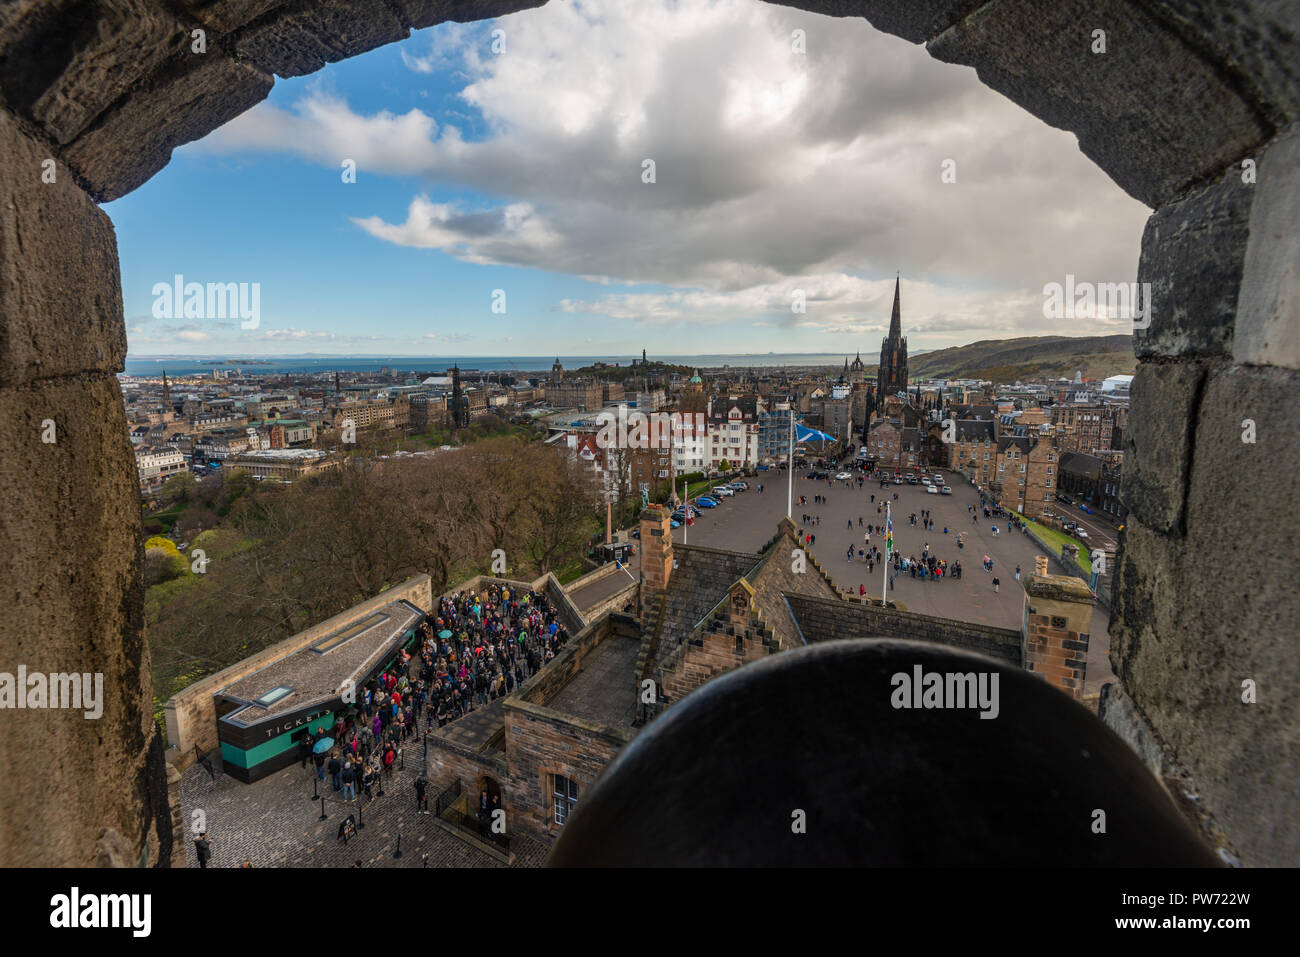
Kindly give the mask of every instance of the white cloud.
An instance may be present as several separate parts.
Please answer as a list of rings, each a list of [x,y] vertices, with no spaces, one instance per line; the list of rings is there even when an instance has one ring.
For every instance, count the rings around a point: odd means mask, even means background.
[[[1132,282],[1146,208],[1121,192],[1077,147],[1073,135],[1047,126],[978,82],[973,70],[934,62],[920,47],[876,31],[860,18],[828,18],[750,0],[584,0],[521,12],[506,20],[508,53],[490,55],[485,25],[446,25],[421,33],[401,47],[404,64],[417,74],[464,75],[460,98],[479,113],[486,136],[467,140],[456,117],[434,118],[419,110],[362,115],[318,86],[287,111],[265,102],[212,135],[199,148],[224,152],[262,149],[295,153],[332,168],[351,157],[362,173],[415,177],[426,185],[398,223],[373,214],[353,221],[371,236],[396,245],[433,249],[467,262],[524,266],[609,283],[669,286],[666,292],[616,294],[558,304],[559,310],[650,322],[719,323],[779,319],[793,287],[807,289],[810,308],[800,327],[828,332],[874,331],[889,314],[877,277],[904,274],[908,329],[953,342],[959,334],[1060,332],[1042,318],[1040,289],[1070,273],[1091,281]],[[438,198],[441,189],[490,197],[476,206]],[[792,54],[789,34],[796,25],[807,31],[807,56]],[[1123,330],[1099,319],[1068,330],[1080,334]],[[941,163],[956,161],[957,183],[940,182]],[[640,181],[643,159],[655,159],[657,182]]]

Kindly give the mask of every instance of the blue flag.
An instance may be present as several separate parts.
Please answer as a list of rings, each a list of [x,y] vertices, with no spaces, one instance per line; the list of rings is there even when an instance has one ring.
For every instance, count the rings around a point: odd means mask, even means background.
[[[817,441],[837,441],[834,437],[818,430],[807,427],[801,424],[796,423],[795,428],[796,441],[801,442],[812,440]]]

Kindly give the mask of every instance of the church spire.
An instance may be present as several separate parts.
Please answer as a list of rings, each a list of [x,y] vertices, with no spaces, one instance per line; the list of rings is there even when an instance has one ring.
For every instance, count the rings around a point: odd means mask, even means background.
[[[890,338],[896,339],[901,337],[900,291],[899,278],[896,276],[896,284],[893,301],[890,324],[889,335]]]

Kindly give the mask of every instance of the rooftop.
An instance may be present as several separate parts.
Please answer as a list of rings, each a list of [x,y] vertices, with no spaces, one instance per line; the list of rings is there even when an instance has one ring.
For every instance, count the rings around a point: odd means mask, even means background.
[[[403,635],[419,621],[423,614],[417,607],[403,600],[388,604],[357,622],[352,623],[222,689],[216,694],[231,700],[247,702],[248,706],[221,719],[243,725],[254,724],[275,715],[293,712],[332,700],[346,681],[360,682],[387,655],[396,650]]]
[[[582,658],[580,671],[566,682],[544,705],[549,708],[588,721],[607,726],[628,728],[632,725],[636,710],[636,698],[632,679],[639,650],[639,640],[612,633]]]

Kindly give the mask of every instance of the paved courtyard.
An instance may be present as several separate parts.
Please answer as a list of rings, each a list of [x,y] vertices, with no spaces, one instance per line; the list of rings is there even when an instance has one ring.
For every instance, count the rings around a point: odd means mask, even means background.
[[[356,801],[345,805],[328,780],[318,783],[318,792],[325,795],[327,820],[320,821],[321,802],[312,800],[314,771],[304,770],[298,762],[250,785],[221,773],[214,779],[197,763],[183,773],[181,787],[186,834],[187,867],[198,867],[191,829],[195,811],[203,811],[212,851],[211,867],[238,867],[246,859],[256,867],[353,867],[359,859],[363,867],[425,867],[424,854],[428,855],[427,867],[503,867],[500,860],[442,829],[431,815],[416,814],[413,784],[421,762],[422,748],[419,743],[406,747],[405,770],[396,769],[383,783],[384,794],[360,809]],[[548,850],[538,842],[518,835],[512,837],[513,867],[537,867],[543,865]],[[339,823],[360,810],[363,827],[345,844],[337,838]],[[400,833],[402,857],[394,859]],[[437,793],[427,792],[431,810]]]
[[[884,525],[882,495],[887,496],[892,507],[895,550],[906,557],[920,557],[926,543],[938,558],[962,565],[962,579],[922,580],[900,572],[889,597],[914,612],[1018,630],[1022,624],[1024,593],[1014,574],[1018,564],[1024,575],[1033,572],[1035,556],[1047,553],[1027,534],[1007,531],[1004,519],[985,520],[981,512],[973,523],[967,507],[979,503],[978,491],[960,476],[937,469],[954,491],[950,496],[926,493],[923,485],[892,485],[882,492],[878,482],[846,488],[844,482],[810,481],[795,473],[792,518],[800,529],[817,537],[810,551],[839,587],[857,592],[861,584],[873,598],[881,596],[884,579],[880,564],[869,578],[866,564],[857,560],[856,549],[863,544],[867,525]],[[740,551],[756,551],[769,541],[787,508],[787,473],[778,470],[747,479],[751,488],[725,501],[716,509],[705,509],[692,527],[673,530],[674,541]],[[1108,611],[1098,604],[1093,615],[1085,693],[1092,694],[1113,677],[1109,664]],[[929,509],[935,530],[926,532],[920,524],[921,509]],[[984,571],[981,560],[987,554],[995,560],[992,573]],[[870,543],[884,551],[883,535],[873,532]],[[802,515],[820,516],[820,525],[803,525]],[[845,561],[848,545],[855,546],[854,561]],[[815,495],[826,495],[826,504],[811,504]],[[964,532],[964,548],[957,548],[956,533]],[[1049,572],[1061,575],[1061,565],[1051,562]],[[1001,588],[996,594],[991,580],[998,576]],[[908,525],[911,513],[918,515],[918,525]],[[810,504],[800,506],[798,497],[806,496]]]

